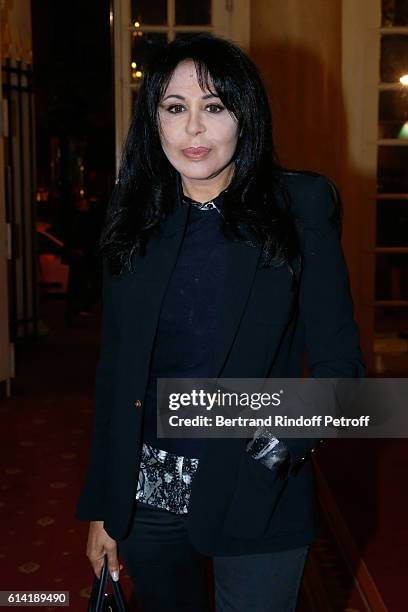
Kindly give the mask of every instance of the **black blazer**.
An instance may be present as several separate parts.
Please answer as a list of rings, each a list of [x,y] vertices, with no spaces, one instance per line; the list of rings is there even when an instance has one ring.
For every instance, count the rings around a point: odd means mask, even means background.
[[[323,176],[311,173],[286,171],[283,178],[292,200],[293,213],[298,219],[302,256],[298,256],[292,267],[299,283],[292,283],[292,274],[287,266],[267,268],[259,267],[261,248],[230,241],[227,253],[227,279],[224,287],[216,340],[213,377],[249,378],[278,377],[302,377],[304,351],[313,377],[364,377],[365,365],[360,349],[358,328],[354,320],[348,273],[341,246],[339,231],[328,222],[338,194],[333,184]],[[106,531],[117,541],[125,538],[131,525],[134,508],[141,448],[141,423],[149,363],[162,299],[180,247],[187,209],[179,203],[166,223],[163,234],[148,241],[146,256],[135,256],[132,272],[127,271],[120,278],[112,277],[104,265],[103,308],[100,357],[96,372],[93,432],[88,469],[75,514],[79,520],[103,520]],[[291,469],[283,480],[246,453],[244,439],[209,439],[192,484],[187,526],[193,545],[204,554],[246,554],[298,547],[312,542],[320,525],[315,492],[313,469],[310,454],[318,439],[284,439],[291,452]]]

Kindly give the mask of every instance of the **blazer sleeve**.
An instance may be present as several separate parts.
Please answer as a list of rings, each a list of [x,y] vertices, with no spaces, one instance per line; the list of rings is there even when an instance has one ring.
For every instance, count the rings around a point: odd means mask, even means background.
[[[105,477],[107,465],[107,454],[109,435],[110,414],[114,398],[114,386],[117,349],[119,332],[114,304],[114,291],[116,280],[110,274],[104,261],[103,265],[102,288],[102,320],[99,358],[96,369],[94,393],[94,406],[92,436],[85,479],[76,508],[75,517],[80,520],[104,520]]]
[[[365,376],[366,365],[360,348],[358,327],[355,321],[348,271],[341,244],[341,225],[330,220],[334,211],[341,204],[338,191],[334,184],[324,176],[316,175],[309,179],[309,187],[296,194],[296,221],[303,260],[303,266],[299,289],[299,316],[304,327],[307,357],[307,363],[312,377],[323,378],[361,378]],[[290,451],[291,464],[289,474],[294,475],[316,445],[322,440],[309,438],[305,439],[292,438],[283,440]]]

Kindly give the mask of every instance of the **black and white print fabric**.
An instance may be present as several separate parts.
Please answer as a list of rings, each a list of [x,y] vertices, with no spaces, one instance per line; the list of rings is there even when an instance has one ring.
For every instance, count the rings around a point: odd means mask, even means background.
[[[175,454],[165,450],[156,448],[144,443],[142,449],[142,453],[137,486],[136,499],[157,507],[179,514],[186,514],[188,510],[188,504],[191,492],[191,483],[198,466],[199,460]],[[285,445],[262,427],[255,432],[253,439],[247,445],[246,449],[248,453],[267,467],[272,469],[285,461],[288,456],[288,451]]]
[[[136,499],[163,509],[180,514],[187,513],[192,479],[198,466],[198,459],[180,456],[165,450],[155,448],[147,444],[143,444],[137,489]]]

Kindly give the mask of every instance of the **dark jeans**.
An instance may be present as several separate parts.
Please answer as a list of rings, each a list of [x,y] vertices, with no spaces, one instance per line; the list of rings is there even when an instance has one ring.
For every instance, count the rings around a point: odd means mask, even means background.
[[[213,609],[210,602],[212,572],[215,589],[215,612],[294,612],[309,546],[272,553],[231,556],[215,556],[212,560],[196,551],[189,540],[185,525],[186,515],[179,515],[138,502],[131,531],[127,538],[119,542],[119,553],[132,580],[141,612],[208,612]]]

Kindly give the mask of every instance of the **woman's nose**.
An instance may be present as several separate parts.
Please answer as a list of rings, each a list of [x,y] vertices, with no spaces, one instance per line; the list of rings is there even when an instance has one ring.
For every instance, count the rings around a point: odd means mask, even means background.
[[[186,129],[187,133],[194,135],[202,132],[206,129],[199,112],[192,111],[190,112],[187,120]]]

